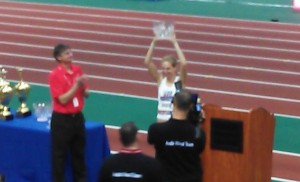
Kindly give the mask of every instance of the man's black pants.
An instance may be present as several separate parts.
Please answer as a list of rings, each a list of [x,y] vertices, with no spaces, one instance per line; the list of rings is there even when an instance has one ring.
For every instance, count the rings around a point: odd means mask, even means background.
[[[74,182],[86,182],[86,169],[84,157],[85,145],[85,121],[84,117],[82,113],[70,114],[64,114],[53,112],[51,122],[51,141],[52,147],[51,151],[52,159],[52,172],[53,182],[64,182],[65,180],[64,173],[65,163],[68,151],[70,151],[73,172]]]

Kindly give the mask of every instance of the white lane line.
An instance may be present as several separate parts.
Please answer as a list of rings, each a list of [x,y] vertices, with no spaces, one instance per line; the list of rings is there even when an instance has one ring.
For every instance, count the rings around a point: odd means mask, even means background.
[[[147,36],[143,35],[124,34],[120,33],[118,33],[102,32],[91,30],[85,30],[69,28],[63,28],[47,26],[34,25],[26,24],[10,23],[0,22],[0,25],[7,26],[12,26],[17,27],[37,29],[48,30],[52,30],[70,32],[79,33],[83,33],[99,35],[106,35],[123,36],[127,36],[133,38],[138,38],[142,39],[149,38],[150,41],[153,37],[152,35]]]
[[[296,157],[300,157],[300,153],[286,152],[285,151],[273,150],[273,153],[284,155],[286,155]],[[105,127],[113,130],[117,130],[120,129],[120,126],[110,125],[105,125]],[[147,131],[145,130],[139,130],[138,132],[142,134],[147,134]]]
[[[280,83],[265,81],[261,81],[245,79],[242,79],[230,77],[212,75],[191,73],[188,73],[189,76],[209,79],[213,79],[230,81],[246,83],[258,84],[263,85],[276,86],[294,88],[299,89],[300,85],[288,84],[284,83]],[[147,72],[147,69],[143,67],[137,67],[122,65],[109,64],[93,62],[75,60],[72,62],[83,65],[88,65],[104,67],[120,69],[130,70]],[[37,56],[33,56],[22,54],[23,55],[11,53],[6,53],[0,52],[0,55],[5,56],[17,57],[34,59],[38,60],[49,61],[53,62],[53,58],[47,57]]]
[[[298,181],[292,180],[283,178],[275,177],[271,177],[271,180],[274,180],[282,182],[300,182]]]
[[[266,7],[281,8],[291,8],[294,7],[290,5],[278,4],[272,4],[264,3],[248,2],[238,2],[238,4],[253,6],[262,7]]]
[[[256,36],[241,35],[225,33],[216,33],[201,31],[193,31],[178,29],[176,29],[176,32],[189,34],[190,35],[209,35],[217,37],[219,36],[224,37],[228,37],[244,39],[252,39],[257,40],[257,39],[274,42],[298,43],[300,44],[300,40],[290,39],[269,38]],[[61,29],[54,28],[50,26],[45,26],[33,25],[18,23],[2,22],[0,23],[4,26],[18,26],[31,28],[35,29],[42,28],[42,29],[57,30],[71,31],[73,29],[65,29],[61,28]],[[106,34],[124,36],[128,36],[128,37],[132,36],[132,34],[116,33],[97,31],[85,30],[78,30],[74,29],[73,32],[79,32],[95,34]],[[118,24],[98,23],[97,22],[98,25],[111,27],[112,26],[125,28],[129,28],[142,29],[148,30],[148,28],[133,26],[126,26]],[[182,42],[188,42],[195,43],[199,42],[199,43],[203,42],[204,43],[209,41],[198,41],[185,39],[181,39]],[[149,36],[145,35],[143,36],[139,35],[141,36],[136,36],[136,38],[152,39],[154,37],[149,35]],[[274,48],[269,48],[269,50],[288,50],[290,49]],[[219,45],[228,45],[225,43],[219,43]],[[264,46],[248,46],[251,47],[262,47]],[[56,22],[60,20],[57,20],[53,19],[53,22]],[[213,43],[218,45],[217,42],[211,42],[211,44]],[[291,50],[293,51],[300,52],[297,50]],[[247,41],[244,42],[247,43]],[[70,20],[65,20],[68,21]]]
[[[65,20],[61,19],[57,20],[58,19],[40,18],[36,17],[24,16],[10,15],[0,14],[0,16],[12,17],[15,19],[23,19],[27,20],[30,19],[34,19],[52,22],[62,22],[66,25],[67,24],[80,24],[78,25],[84,24],[91,25],[95,26],[95,25],[103,27],[115,27],[128,28],[142,30],[147,30],[151,29],[149,27],[135,26],[124,25],[118,24],[100,23],[96,22],[80,21]],[[264,50],[285,52],[296,53],[300,53],[300,51],[295,49],[275,48],[263,46],[259,46],[245,45],[248,43],[246,42],[243,44],[223,43],[207,41],[196,40],[178,39],[181,42],[186,42],[198,44],[212,45],[230,47],[240,48],[253,49]],[[180,29],[176,29],[176,32],[184,32],[190,34],[198,34],[199,31],[181,31]],[[20,25],[26,25],[28,24],[24,24],[20,23]],[[106,32],[100,31],[98,32],[104,33]]]
[[[77,13],[71,12],[67,12],[48,10],[41,10],[26,8],[18,8],[6,7],[0,6],[0,9],[14,11],[36,12],[37,13],[60,15],[67,15],[83,17],[102,18],[114,19],[123,20],[138,21],[151,23],[157,19],[147,18],[141,18],[142,16],[131,17],[121,16],[106,15],[102,15],[100,10],[98,14]],[[199,16],[194,16],[194,18],[199,18],[199,22],[177,21],[176,20],[176,24],[181,25],[179,24],[186,25],[191,25],[196,27],[199,26],[204,27],[202,26],[209,27],[221,28],[232,29],[244,30],[259,31],[269,32],[284,33],[297,34],[300,32],[298,31],[287,30],[273,29],[262,28],[250,27],[246,27],[227,25],[218,24],[210,23],[201,23],[204,18]],[[174,15],[170,14],[164,14],[171,18]],[[252,21],[248,21],[244,20],[243,22],[254,22]],[[298,25],[291,24],[289,24],[296,27]],[[148,14],[146,13],[140,13],[146,15]],[[219,19],[217,18],[209,18],[212,19]],[[187,16],[181,15],[184,17],[189,17]]]
[[[296,157],[300,157],[300,154],[299,153],[285,152],[286,151],[273,150],[273,152],[279,154],[284,155],[288,155]]]
[[[245,93],[229,91],[220,90],[212,89],[201,88],[191,87],[187,87],[187,89],[194,91],[210,93],[216,94],[231,95],[235,96],[259,99],[269,100],[285,102],[294,103],[300,103],[300,101],[299,99],[295,99],[278,97],[261,95]],[[150,82],[141,81],[133,80],[128,79],[114,78],[103,76],[92,75],[88,75],[90,79],[91,78],[92,78],[100,80],[106,80],[118,82],[127,83],[141,84],[144,85],[157,86],[156,83]],[[34,72],[38,72],[49,73],[50,71],[51,70],[39,69],[26,67],[24,70],[32,71]],[[15,68],[15,66],[7,65],[2,65],[2,66],[10,68]]]
[[[226,0],[181,0],[183,1],[198,2],[215,3],[227,4],[225,3],[238,4],[252,6],[260,7],[264,7],[281,8],[292,8],[292,6],[291,5],[281,4],[277,4],[273,3],[275,4],[264,3],[248,2],[234,2]]]
[[[124,46],[136,48],[141,48],[148,49],[148,46],[144,46],[142,45],[138,46],[135,44],[128,44],[111,42],[103,41],[99,41],[83,39],[54,36],[49,36],[34,34],[22,33],[14,32],[0,31],[1,34],[12,35],[17,35],[31,37],[47,38],[54,39],[58,39],[71,41],[84,42],[96,44],[102,44],[111,45]],[[247,55],[231,54],[216,52],[212,52],[195,50],[185,49],[184,51],[188,53],[201,54],[219,56],[224,56],[228,57],[241,58],[257,60],[262,61],[269,61],[280,62],[289,63],[300,64],[300,61],[296,60],[291,60],[274,58],[262,57],[250,55],[248,57]],[[157,49],[160,50],[172,50],[171,48],[159,47],[158,45]],[[122,35],[117,34],[119,35],[108,33],[103,33],[103,35],[116,36],[122,36]],[[180,42],[187,42],[189,41],[179,39]],[[130,34],[123,34],[123,36],[131,36],[130,35]]]
[[[189,76],[204,78],[209,79],[213,79],[230,81],[246,83],[258,84],[263,85],[276,86],[294,88],[299,89],[300,85],[288,84],[284,83],[280,83],[265,81],[259,81],[255,80],[243,79],[228,77],[212,75],[200,74],[192,73],[188,73]],[[75,60],[72,62],[83,65],[88,65],[104,67],[120,69],[130,70],[147,72],[147,69],[143,67],[135,67],[123,65],[108,64],[93,62],[82,61],[78,60]],[[53,58],[48,57],[36,56],[32,56],[23,54],[19,54],[7,53],[0,52],[0,55],[5,56],[18,57],[23,58],[27,58],[52,62],[53,62]]]
[[[296,119],[300,121],[300,116],[295,116],[283,114],[275,114],[275,116],[282,117],[286,117]]]
[[[236,78],[230,77],[219,76],[211,75],[202,74],[188,73],[189,76],[199,77],[203,78],[212,79],[222,80],[238,82],[247,83],[257,84],[262,85],[276,86],[283,87],[295,88],[299,89],[300,87],[300,85],[288,84],[282,83],[268,82],[255,80],[243,79]]]
[[[286,102],[296,103],[300,103],[300,100],[296,99],[294,99],[278,97],[269,96],[261,95],[252,94],[244,93],[237,92],[227,91],[212,89],[199,88],[193,87],[188,87],[186,88],[195,91],[211,93],[217,94],[215,93],[226,95],[231,95],[243,97],[247,97],[259,99],[272,100]]]
[[[152,97],[138,96],[136,95],[120,93],[113,92],[109,92],[97,90],[91,90],[91,92],[99,94],[103,94],[117,96],[125,97],[142,99],[144,100],[148,100],[156,102],[158,98]],[[287,118],[300,119],[300,116],[292,115],[285,114],[275,113],[275,116],[285,117]],[[27,82],[33,85],[41,86],[44,87],[48,87],[48,84],[32,82]],[[237,108],[229,107],[225,107],[223,108],[230,109],[240,111],[246,111],[248,110]],[[6,66],[10,68],[15,69],[15,66],[7,65]],[[16,82],[19,80],[11,80],[10,81]],[[44,71],[45,73],[49,73],[51,71]],[[30,71],[32,69],[24,68]],[[33,71],[35,71],[34,69]],[[42,70],[41,72],[43,72]]]
[[[181,0],[183,1],[198,2],[202,2],[215,3],[219,3],[223,4],[227,2],[226,0]]]
[[[67,23],[70,22],[77,23],[75,22],[82,24],[80,23],[91,25],[106,25],[123,27],[132,28],[136,28],[144,30],[148,30],[152,28],[150,27],[135,26],[131,26],[127,24],[123,25],[117,24],[101,24],[97,22],[77,21],[65,19],[59,19],[61,20],[46,18],[28,17],[27,15],[27,18],[32,18],[36,19],[52,21],[57,22],[63,22]],[[231,37],[249,39],[257,39],[258,37],[256,36],[239,35],[226,33],[227,34],[221,33],[213,33],[201,31],[192,31],[176,29],[176,32],[187,33],[187,34],[210,35],[227,37]],[[247,28],[241,27],[235,27],[233,28],[240,29],[244,30],[243,29],[247,30],[252,29],[250,30],[265,31],[269,31],[279,33],[287,33],[299,35],[299,31],[294,31],[280,30],[282,31],[275,29],[276,30],[270,29],[260,29],[248,27]],[[286,39],[270,38],[262,37],[263,36],[259,37],[261,40],[272,41],[281,41],[293,43],[299,43],[299,41],[292,39]],[[208,27],[223,28],[232,28],[232,26],[226,26],[217,24],[215,25],[200,23],[201,24],[190,23],[191,24],[190,25],[197,26],[196,25],[203,27],[204,26]],[[21,18],[25,18],[25,16],[10,15],[4,14],[0,14],[3,16],[14,17]],[[176,22],[176,24],[183,24],[188,25],[190,24],[185,22]],[[124,17],[113,16],[113,17],[117,19],[124,18]],[[112,16],[108,16],[104,16],[104,18],[112,18]]]
[[[66,28],[57,28],[45,26],[36,26],[24,24],[24,25],[17,24],[11,23],[6,23],[0,22],[0,25],[9,26],[23,27],[39,29],[53,30],[70,32],[79,33],[85,33],[98,35],[113,36],[124,37],[122,36],[140,39],[143,39],[148,38],[149,40],[153,37],[151,36],[134,35],[130,34],[112,33],[95,31],[81,30],[77,30]],[[195,53],[201,53],[209,55],[220,56],[232,57],[239,58],[255,59],[260,60],[273,60],[281,62],[288,62],[299,63],[299,61],[286,59],[282,59],[266,57],[257,56],[249,55],[231,54],[218,52],[198,51],[190,50],[186,50],[186,52]]]
[[[284,74],[300,76],[300,72],[290,71],[281,70],[269,69],[260,68],[247,66],[238,66],[225,64],[211,63],[196,61],[189,60],[190,65],[191,64],[207,66],[224,68],[241,70],[250,71],[256,71],[269,73]],[[143,60],[144,58],[144,54],[143,56],[135,55],[123,54],[115,53],[111,53],[99,51],[93,51],[78,49],[72,49],[76,52],[78,52],[86,54],[108,55],[112,55],[116,56],[125,57],[137,58]],[[13,42],[0,41],[1,44],[13,45],[18,46],[29,47],[33,47],[45,49],[52,49],[52,47],[48,46],[37,45],[33,44],[29,44]],[[4,56],[4,54],[9,55],[14,55],[18,56],[18,54],[2,53]],[[161,59],[161,58],[156,57],[152,58],[157,61]],[[85,62],[85,64],[97,64],[95,63],[91,63]]]
[[[65,12],[68,8],[68,10],[80,12],[83,10],[94,10],[98,11],[99,15],[103,14],[103,12],[109,12],[110,14],[114,14],[118,12],[127,13],[132,13],[137,14],[136,17],[141,17],[151,15],[156,15],[172,17],[176,18],[180,17],[189,18],[198,18],[200,23],[202,19],[203,20],[213,20],[228,21],[228,20],[232,22],[246,22],[258,24],[270,24],[274,25],[274,22],[255,20],[244,20],[236,18],[211,17],[195,15],[186,15],[175,13],[166,13],[162,12],[144,11],[133,10],[123,9],[114,9],[98,7],[91,7],[74,5],[58,4],[51,3],[51,4],[46,3],[40,4],[42,3],[26,2],[17,2],[5,1],[9,4],[16,4],[16,6],[25,4],[28,5],[32,5],[39,6],[39,9],[47,8],[45,9],[47,10],[55,8],[59,8],[61,7],[65,8]],[[300,25],[286,22],[278,22],[277,25],[286,25],[295,27],[299,27]],[[120,19],[124,18],[126,19],[129,17],[123,16],[118,18]],[[26,9],[30,10],[33,8],[27,9],[29,8],[20,8],[22,9]],[[3,4],[4,4],[5,0],[2,0]],[[59,11],[60,14],[63,11]],[[81,14],[83,13],[79,13],[77,14]],[[195,23],[190,23],[193,24]]]

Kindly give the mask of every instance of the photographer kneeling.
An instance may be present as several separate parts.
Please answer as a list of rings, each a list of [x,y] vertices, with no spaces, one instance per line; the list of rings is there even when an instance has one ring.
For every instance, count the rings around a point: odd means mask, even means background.
[[[205,134],[203,130],[199,125],[194,123],[194,121],[189,120],[191,111],[195,106],[192,94],[187,91],[183,90],[175,94],[173,102],[174,107],[173,108],[172,118],[166,123],[155,123],[151,125],[148,131],[148,143],[153,144],[156,152],[155,156],[161,163],[165,171],[167,182],[202,182],[202,167],[200,157],[200,153],[204,150],[205,142]]]

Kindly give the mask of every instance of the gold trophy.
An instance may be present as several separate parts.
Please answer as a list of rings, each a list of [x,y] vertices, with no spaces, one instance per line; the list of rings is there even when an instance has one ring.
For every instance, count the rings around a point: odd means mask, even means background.
[[[1,88],[8,84],[8,83],[3,77],[2,69],[3,69],[1,65],[0,66],[0,91],[1,89]],[[2,112],[4,107],[0,102],[0,112]]]
[[[23,81],[22,71],[24,70],[21,68],[17,68],[17,70],[19,74],[20,79],[19,83],[15,86],[15,91],[17,96],[20,103],[20,105],[18,109],[17,108],[16,116],[19,117],[26,117],[31,115],[31,111],[30,110],[27,106],[26,101],[27,101],[30,89],[30,85]]]
[[[11,114],[9,107],[9,104],[14,93],[13,89],[10,87],[10,83],[6,80],[6,75],[7,71],[6,70],[2,68],[1,71],[1,83],[2,85],[0,87],[0,103],[2,108],[0,112],[0,119],[3,120],[12,120],[13,118],[12,112]]]

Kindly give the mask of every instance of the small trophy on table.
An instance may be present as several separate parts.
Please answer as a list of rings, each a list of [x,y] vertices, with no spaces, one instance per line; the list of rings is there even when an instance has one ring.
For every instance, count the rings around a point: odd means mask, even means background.
[[[11,86],[10,88],[10,84],[6,79],[6,75],[7,71],[5,69],[1,68],[0,73],[1,71],[0,86],[0,119],[3,120],[12,120],[13,118],[13,116],[11,112],[10,111],[9,104],[13,96],[14,92],[12,88]]]
[[[174,33],[174,23],[171,21],[157,21],[153,22],[153,31],[156,37],[160,39],[167,39],[172,37]]]
[[[26,103],[29,94],[30,88],[29,84],[23,81],[23,77],[22,73],[23,69],[21,68],[17,68],[17,70],[19,74],[20,80],[15,87],[15,91],[17,96],[20,103],[20,105],[18,109],[17,108],[16,116],[19,117],[26,117],[31,115],[31,112]]]

